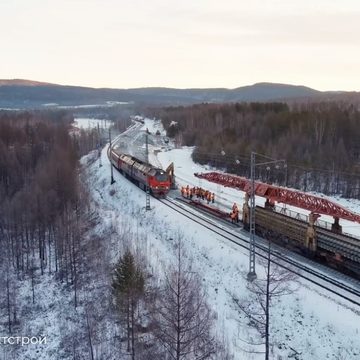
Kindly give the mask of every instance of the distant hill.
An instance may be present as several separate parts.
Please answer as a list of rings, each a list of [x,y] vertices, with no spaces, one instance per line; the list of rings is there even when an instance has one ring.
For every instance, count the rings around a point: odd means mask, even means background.
[[[232,89],[220,88],[198,89],[182,89],[155,87],[128,89],[95,88],[74,86],[67,86],[20,79],[0,80],[0,108],[32,108],[55,104],[65,106],[104,104],[115,102],[128,102],[144,104],[165,105],[185,105],[206,102],[233,102],[256,101],[302,101],[323,100],[347,98],[360,102],[360,93],[330,92],[322,92],[304,86],[270,83],[261,83]]]
[[[20,79],[16,79],[4,80],[0,79],[0,86],[42,86],[49,85],[56,86],[56,84],[54,84],[43,82],[28,80]]]
[[[287,97],[292,98],[296,97],[311,96],[321,94],[321,92],[304,86],[298,86],[282,84],[268,83],[258,83],[253,85],[241,87],[233,89],[220,88],[198,89],[185,89],[163,88],[158,88],[152,87],[148,88],[128,89],[128,91],[135,95],[150,96],[154,95],[166,98],[185,98],[191,100],[196,100],[199,102],[220,102],[243,101],[266,101],[274,99]]]

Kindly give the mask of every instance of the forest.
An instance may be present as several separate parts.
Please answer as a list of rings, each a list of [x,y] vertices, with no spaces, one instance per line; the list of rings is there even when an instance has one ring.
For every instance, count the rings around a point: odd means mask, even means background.
[[[208,164],[242,176],[250,177],[250,153],[253,151],[273,158],[286,160],[287,167],[257,167],[257,177],[263,180],[304,190],[320,191],[326,194],[337,194],[347,197],[360,198],[360,111],[351,104],[330,102],[328,103],[298,104],[289,105],[285,103],[244,103],[222,104],[200,104],[186,107],[182,106],[175,107],[155,108],[148,110],[148,115],[157,117],[161,119],[169,137],[173,137],[178,145],[195,146],[193,159],[202,164]]]
[[[31,268],[30,249],[38,249],[42,268],[45,262],[51,262],[51,254],[46,249],[46,244],[56,240],[58,236],[56,222],[67,222],[79,200],[77,188],[78,187],[76,170],[77,158],[76,151],[68,135],[68,124],[71,120],[64,113],[52,114],[53,120],[41,113],[35,115],[30,113],[22,113],[8,120],[5,115],[0,118],[0,197],[1,231],[7,235],[4,239],[11,243],[10,249],[11,253],[10,259],[15,263],[18,271],[27,271]],[[56,253],[55,262],[52,266],[66,269],[67,263],[63,258],[66,244],[59,244],[55,248]],[[37,238],[38,244],[33,243]]]
[[[56,271],[60,280],[73,284],[76,280],[77,243],[79,243],[81,228],[79,220],[83,201],[78,171],[78,152],[68,132],[69,124],[73,118],[65,112],[22,112],[9,115],[5,113],[0,115],[0,237],[2,252],[0,258],[0,266],[6,277],[8,323],[9,333],[12,326],[17,324],[16,313],[16,302],[10,299],[11,285],[11,269],[15,271],[19,280],[25,276],[33,276],[37,268],[40,273]]]
[[[134,251],[134,241],[143,243],[145,239],[122,223],[118,231],[115,223],[104,224],[96,204],[90,193],[91,181],[89,169],[99,158],[98,146],[106,140],[98,129],[80,130],[72,126],[73,114],[65,111],[29,111],[23,112],[0,112],[0,247],[0,332],[2,339],[0,354],[7,359],[34,358],[34,351],[43,351],[50,359],[109,359],[116,353],[120,358],[144,360],[149,358],[164,359],[231,359],[224,341],[213,334],[215,313],[208,306],[199,275],[192,271],[181,248],[181,238],[177,239],[178,261],[176,265],[165,270],[166,279],[160,282],[162,274],[150,270],[143,248]],[[29,336],[45,336],[48,340],[43,349],[14,345],[4,339],[16,339],[23,334]],[[118,118],[114,123],[114,129],[124,129],[129,121]],[[116,186],[108,191],[112,197],[116,192]],[[182,314],[180,319],[173,314]],[[54,322],[48,320],[55,315]]]

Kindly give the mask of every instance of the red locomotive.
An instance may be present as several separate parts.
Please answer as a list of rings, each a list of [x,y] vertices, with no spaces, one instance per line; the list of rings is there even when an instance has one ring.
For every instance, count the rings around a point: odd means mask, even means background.
[[[111,148],[110,159],[112,164],[125,176],[142,189],[146,191],[146,186],[148,185],[150,189],[150,193],[155,196],[165,196],[169,192],[171,184],[169,175],[164,170],[155,167],[150,164],[145,163],[138,159],[128,154],[122,154]]]

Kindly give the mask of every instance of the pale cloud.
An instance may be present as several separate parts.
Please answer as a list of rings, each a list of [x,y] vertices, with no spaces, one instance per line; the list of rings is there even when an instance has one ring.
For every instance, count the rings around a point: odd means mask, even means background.
[[[24,78],[80,85],[120,87],[159,86],[192,87],[235,87],[262,81],[282,82],[303,84],[320,89],[337,89],[360,90],[360,21],[360,2],[351,0],[313,0],[255,0],[251,1],[233,0],[215,1],[211,0],[183,1],[147,0],[0,0],[0,29],[2,49],[0,59],[0,78]]]

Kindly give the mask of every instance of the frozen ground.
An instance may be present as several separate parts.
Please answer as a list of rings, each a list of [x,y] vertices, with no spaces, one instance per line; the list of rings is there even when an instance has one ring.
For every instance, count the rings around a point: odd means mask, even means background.
[[[109,181],[109,169],[104,167],[100,168],[95,164],[89,168],[89,174],[92,184],[92,194],[98,205],[98,210],[104,220],[118,223],[126,221],[129,227],[144,235],[147,241],[137,245],[146,249],[147,258],[153,268],[160,269],[173,261],[175,254],[173,245],[175,234],[182,233],[188,252],[194,260],[196,269],[200,273],[208,295],[208,301],[217,314],[217,329],[219,333],[224,333],[234,354],[236,359],[262,359],[263,355],[247,352],[249,346],[244,342],[255,335],[234,305],[233,297],[240,298],[247,296],[246,282],[244,278],[247,272],[248,261],[247,252],[229,243],[188,219],[180,216],[155,199],[151,200],[152,211],[148,212],[144,210],[145,194],[115,171],[116,182],[112,187],[116,193],[111,195]],[[359,309],[345,304],[334,296],[328,294],[313,286],[302,283],[294,285],[297,291],[278,300],[271,309],[271,341],[274,345],[272,350],[277,358],[287,358],[297,352],[299,359],[358,359],[360,355],[360,344],[359,340],[360,324]],[[160,153],[159,158],[164,167],[171,161],[175,162],[177,174],[187,179],[193,172],[207,170],[193,163],[190,158],[191,149],[179,149]],[[223,189],[224,197],[233,195],[232,189]],[[103,164],[107,162],[105,149],[102,154]],[[145,126],[151,131],[152,122],[146,121]],[[263,275],[262,267],[258,264],[258,276]],[[239,204],[242,196],[237,194]]]

